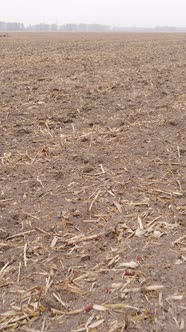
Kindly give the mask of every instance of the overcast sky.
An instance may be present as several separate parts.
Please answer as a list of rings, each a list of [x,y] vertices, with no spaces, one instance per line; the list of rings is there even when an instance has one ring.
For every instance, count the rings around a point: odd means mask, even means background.
[[[65,23],[101,23],[113,25],[132,26],[142,26],[147,27],[159,25],[186,26],[186,0],[0,0],[0,20],[9,21],[18,21],[26,24],[31,23],[37,23],[41,22],[62,24]]]

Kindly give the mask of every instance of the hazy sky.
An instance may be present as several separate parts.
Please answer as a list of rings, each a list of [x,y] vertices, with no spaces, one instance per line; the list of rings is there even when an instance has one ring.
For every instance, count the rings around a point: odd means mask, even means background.
[[[62,24],[65,23],[101,23],[113,25],[132,26],[132,25],[143,26],[169,25],[176,26],[186,26],[186,0],[0,0],[0,20],[11,21],[19,21],[26,24],[31,23],[37,23],[41,22]]]

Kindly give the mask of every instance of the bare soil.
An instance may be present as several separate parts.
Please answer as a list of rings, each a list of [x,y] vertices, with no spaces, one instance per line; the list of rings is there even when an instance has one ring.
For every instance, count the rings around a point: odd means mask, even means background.
[[[116,332],[129,331],[174,332],[186,329],[186,116],[186,34],[87,34],[53,33],[49,34],[11,33],[0,39],[0,256],[0,331],[63,332],[88,331]]]

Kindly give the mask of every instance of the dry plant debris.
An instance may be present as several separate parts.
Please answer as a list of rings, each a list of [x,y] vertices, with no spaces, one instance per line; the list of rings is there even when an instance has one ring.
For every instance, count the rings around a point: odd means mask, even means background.
[[[186,205],[186,102],[185,85],[186,69],[185,48],[186,34],[23,34],[12,33],[0,39],[0,73],[1,77],[0,98],[0,291],[1,302],[0,313],[0,331],[47,332],[63,331],[68,332],[109,332],[140,331],[169,332],[184,331],[186,326],[186,235],[185,231]]]

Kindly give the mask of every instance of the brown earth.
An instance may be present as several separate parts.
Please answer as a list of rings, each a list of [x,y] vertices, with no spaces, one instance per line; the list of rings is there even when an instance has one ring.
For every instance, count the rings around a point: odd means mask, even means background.
[[[65,331],[111,332],[118,331],[174,332],[186,329],[186,234],[185,230],[186,208],[186,34],[46,34],[16,33],[0,38],[0,214],[0,294],[1,298],[0,317],[0,331]]]

